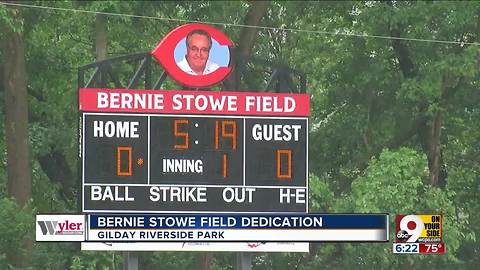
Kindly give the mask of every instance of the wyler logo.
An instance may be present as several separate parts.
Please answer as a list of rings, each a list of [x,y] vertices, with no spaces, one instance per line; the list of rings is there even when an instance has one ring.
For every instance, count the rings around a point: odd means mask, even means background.
[[[36,215],[36,241],[85,241],[85,215]]]
[[[428,215],[396,215],[396,234],[395,238],[397,243],[438,243],[442,241],[442,215],[436,214],[432,214]]]
[[[81,235],[84,233],[83,228],[84,223],[73,223],[66,220],[62,222],[54,221],[37,221],[37,222],[41,229],[42,234],[45,235],[49,234],[50,235]]]

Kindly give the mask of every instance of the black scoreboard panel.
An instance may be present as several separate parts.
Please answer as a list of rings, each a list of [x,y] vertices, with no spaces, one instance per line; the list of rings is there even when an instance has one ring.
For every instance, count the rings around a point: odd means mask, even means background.
[[[243,134],[243,120],[228,118],[199,118],[177,117],[151,117],[151,150],[150,163],[159,165],[151,168],[150,183],[155,184],[193,184],[226,185],[243,185],[243,173],[242,166],[236,166],[243,163],[243,140],[239,140],[238,134]],[[184,163],[193,163],[194,168],[185,172]],[[175,168],[178,164],[177,160],[182,162],[181,173]],[[201,171],[199,165],[199,159],[201,163]]]
[[[148,117],[144,117],[120,115],[85,115],[84,120],[85,135],[84,142],[84,183],[105,183],[128,184],[147,184],[148,164],[144,163],[148,156]]]
[[[248,132],[245,137],[246,166],[246,185],[269,186],[305,186],[307,174],[306,169],[306,143],[307,129],[305,120],[287,119],[246,119],[246,129]],[[285,135],[284,129],[291,134],[289,136]]]
[[[307,139],[308,131],[307,118],[260,117],[136,114],[104,113],[83,113],[82,139],[83,143],[83,211],[88,212],[116,211],[141,212],[193,212],[197,211],[236,212],[306,212],[308,196],[307,189]]]

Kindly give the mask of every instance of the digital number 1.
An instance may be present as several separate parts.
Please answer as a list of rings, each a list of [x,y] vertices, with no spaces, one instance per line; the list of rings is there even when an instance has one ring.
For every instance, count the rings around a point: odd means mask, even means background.
[[[220,127],[219,122],[217,119],[214,124],[215,132],[215,148],[217,151],[220,147],[220,137],[225,138],[230,138],[231,140],[231,149],[236,150],[237,144],[237,130],[236,121],[226,120],[221,121],[221,136],[220,133]],[[227,178],[228,174],[228,156],[227,154],[223,154],[223,178]],[[227,128],[231,129],[228,132]]]

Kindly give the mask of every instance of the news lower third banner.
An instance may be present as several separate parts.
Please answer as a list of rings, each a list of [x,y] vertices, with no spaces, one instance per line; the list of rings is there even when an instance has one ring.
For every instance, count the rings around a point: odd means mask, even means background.
[[[388,214],[241,214],[189,214],[179,215],[157,214],[127,214],[57,215],[51,214],[49,215],[37,215],[37,241],[76,241],[99,242],[304,242],[321,241],[366,242],[388,242]]]
[[[253,241],[293,241],[297,242],[318,241],[352,241],[369,242],[388,241],[388,214],[382,214],[289,214],[287,215],[89,215],[86,241],[119,241],[123,242],[130,241],[138,242],[145,241],[167,242],[212,241],[218,242],[227,241],[240,241],[244,242]]]

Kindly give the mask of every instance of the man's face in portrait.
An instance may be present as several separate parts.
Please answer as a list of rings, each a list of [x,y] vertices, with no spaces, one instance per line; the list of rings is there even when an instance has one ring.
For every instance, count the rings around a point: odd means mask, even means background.
[[[186,58],[192,70],[198,74],[203,74],[204,69],[207,61],[209,57],[209,53],[211,45],[209,40],[207,36],[200,34],[192,34],[187,42],[187,53]]]

